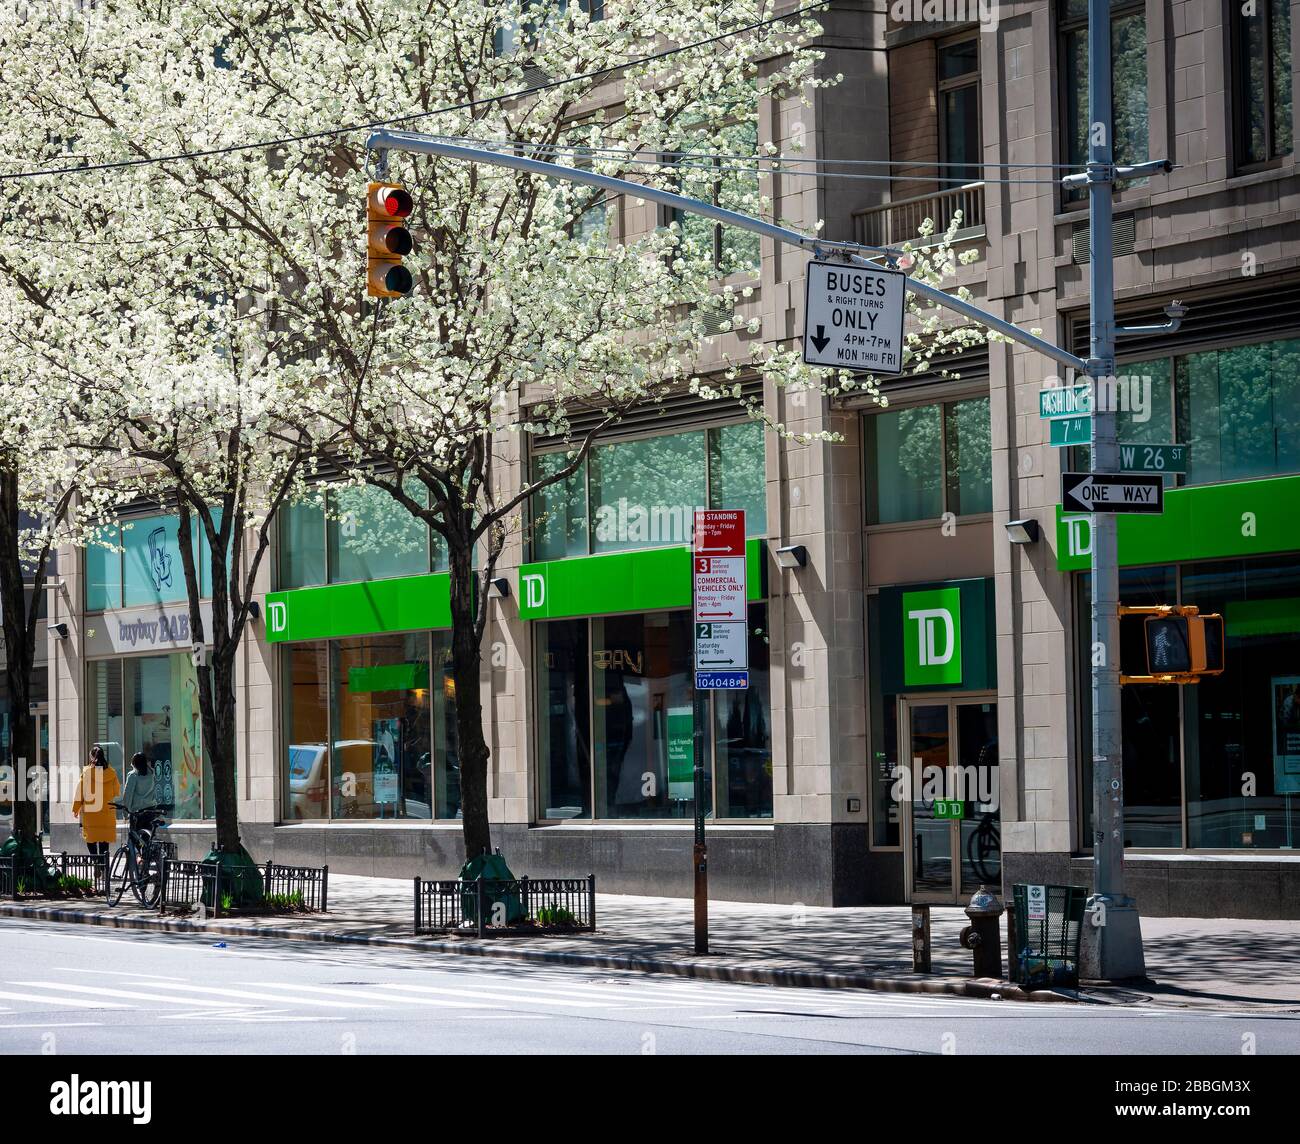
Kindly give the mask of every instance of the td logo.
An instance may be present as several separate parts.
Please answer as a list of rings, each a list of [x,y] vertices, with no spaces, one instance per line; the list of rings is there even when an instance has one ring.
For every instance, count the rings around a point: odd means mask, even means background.
[[[907,686],[929,686],[961,683],[962,678],[961,633],[961,605],[959,588],[947,588],[916,592],[904,592],[902,597],[903,627],[904,681]]]

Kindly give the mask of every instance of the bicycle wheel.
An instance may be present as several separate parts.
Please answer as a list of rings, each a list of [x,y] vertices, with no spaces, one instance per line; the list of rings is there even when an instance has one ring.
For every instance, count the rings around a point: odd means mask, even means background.
[[[153,844],[147,849],[142,857],[137,888],[137,897],[146,908],[157,908],[162,892],[162,849],[160,844]]]
[[[127,845],[121,845],[115,853],[106,873],[105,891],[108,904],[115,906],[120,902],[127,888],[128,878],[129,853]]]
[[[146,846],[136,852],[134,867],[134,876],[131,880],[131,886],[133,895],[141,906],[148,908],[157,901],[151,902],[148,896],[151,884],[150,877],[157,878],[158,872],[151,860],[150,847]]]

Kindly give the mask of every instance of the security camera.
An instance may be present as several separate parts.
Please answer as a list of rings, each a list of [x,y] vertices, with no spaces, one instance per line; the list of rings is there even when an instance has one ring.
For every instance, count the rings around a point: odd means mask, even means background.
[[[60,639],[67,639],[69,635],[69,628],[67,624],[61,622],[48,625],[48,631]]]
[[[1180,320],[1186,317],[1189,310],[1188,306],[1175,300],[1166,305],[1163,311],[1166,316],[1173,320]]]

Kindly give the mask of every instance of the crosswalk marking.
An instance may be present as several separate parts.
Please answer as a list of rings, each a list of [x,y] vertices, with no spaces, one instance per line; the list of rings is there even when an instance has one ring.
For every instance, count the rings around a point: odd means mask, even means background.
[[[481,1004],[469,1001],[460,1002],[437,997],[410,996],[392,993],[382,993],[375,990],[387,987],[386,983],[375,987],[353,987],[347,988],[305,985],[293,985],[287,987],[296,991],[356,997],[360,989],[364,988],[364,996],[378,1000],[397,1002],[401,1004],[424,1004],[438,1007],[480,1009],[485,1007]],[[262,983],[254,982],[249,984],[264,988],[281,988],[280,983]]]
[[[204,1007],[240,1007],[234,1002],[221,1001],[208,999],[190,999],[152,994],[100,986],[86,986],[49,981],[16,981],[9,984],[89,995],[150,1001],[171,1004],[189,1004]]]
[[[287,1002],[299,1004],[336,1008],[386,1008],[387,1006],[373,1004],[360,1001],[355,1003],[327,1000],[319,998],[297,998],[239,989],[196,986],[161,983],[158,987],[190,992],[213,994],[223,997],[233,997],[276,1002],[282,1005]],[[288,989],[294,988],[291,984]],[[287,986],[277,986],[283,988]]]
[[[538,1004],[559,1005],[582,1008],[606,1009],[611,1007],[610,1002],[586,1001],[541,997],[529,997],[522,994],[498,993],[481,990],[458,988],[446,988],[399,984],[385,984],[384,988],[426,993],[477,998],[515,1003],[524,1002]]]
[[[4,991],[0,991],[0,998],[30,1003],[35,1002],[73,1007],[85,1009],[94,1008],[124,1009],[130,1007],[120,1003],[82,999],[55,998]]]

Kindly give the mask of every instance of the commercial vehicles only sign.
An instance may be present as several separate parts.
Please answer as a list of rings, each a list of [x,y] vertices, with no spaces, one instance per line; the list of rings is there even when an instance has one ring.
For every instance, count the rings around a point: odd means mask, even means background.
[[[745,541],[745,515],[743,510],[697,510],[694,518],[693,577],[695,668],[695,686],[697,690],[727,690],[748,688],[747,659],[748,641]]]
[[[812,261],[807,266],[803,359],[808,364],[895,375],[902,372],[904,305],[907,276],[902,272],[847,264]]]

